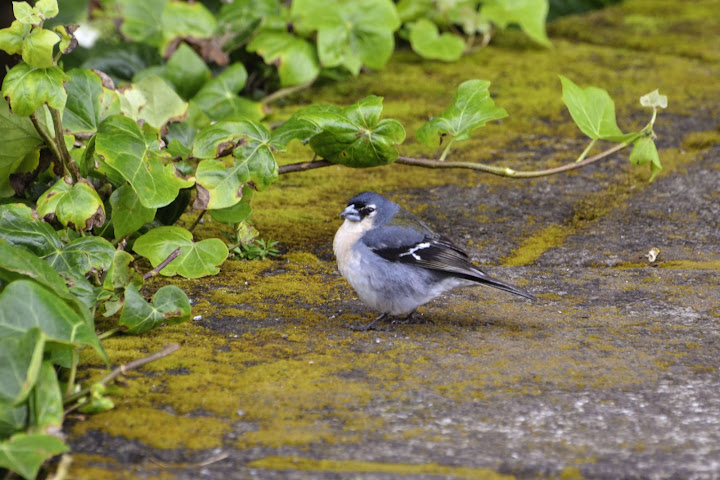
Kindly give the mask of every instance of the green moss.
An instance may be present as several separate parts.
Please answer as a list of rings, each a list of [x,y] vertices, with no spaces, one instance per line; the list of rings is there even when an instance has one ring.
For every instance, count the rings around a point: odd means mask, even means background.
[[[579,468],[575,467],[565,467],[560,473],[559,478],[562,480],[580,480],[585,479],[581,472]]]
[[[248,466],[252,468],[259,468],[269,470],[292,470],[326,472],[353,473],[382,473],[400,475],[431,475],[446,476],[454,478],[480,480],[489,480],[512,479],[514,476],[502,475],[489,469],[461,467],[439,465],[435,463],[419,464],[409,464],[370,462],[351,460],[310,459],[310,458],[273,456],[250,462]]]
[[[517,266],[533,264],[547,249],[561,246],[566,236],[570,233],[569,229],[556,225],[552,225],[540,231],[524,241],[522,245],[503,260],[503,266]]]

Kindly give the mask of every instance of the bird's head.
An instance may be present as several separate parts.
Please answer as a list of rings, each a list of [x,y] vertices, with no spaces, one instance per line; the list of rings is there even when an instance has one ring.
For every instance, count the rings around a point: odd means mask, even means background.
[[[340,216],[347,220],[354,222],[366,222],[377,225],[385,223],[399,208],[397,204],[374,192],[364,192],[355,196],[348,202],[347,206]]]

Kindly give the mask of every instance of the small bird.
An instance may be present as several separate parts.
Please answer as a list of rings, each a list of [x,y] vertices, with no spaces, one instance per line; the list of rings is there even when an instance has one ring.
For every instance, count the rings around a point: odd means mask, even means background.
[[[393,202],[374,192],[363,192],[353,197],[340,215],[345,220],[334,237],[333,246],[340,273],[350,284],[364,303],[382,314],[365,326],[351,328],[362,331],[372,329],[377,322],[389,316],[407,315],[405,320],[409,321],[417,308],[452,288],[476,285],[487,285],[534,300],[534,296],[508,283],[492,278],[473,264],[467,254],[449,240],[436,232],[410,212]]]

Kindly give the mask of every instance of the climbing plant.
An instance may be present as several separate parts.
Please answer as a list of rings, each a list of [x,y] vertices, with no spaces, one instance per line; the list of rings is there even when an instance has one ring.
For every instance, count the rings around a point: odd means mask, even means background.
[[[382,118],[383,98],[371,95],[345,106],[314,104],[301,109],[285,122],[271,128],[263,123],[264,104],[324,75],[358,74],[363,68],[382,68],[392,53],[396,35],[407,38],[412,48],[425,57],[452,60],[469,46],[470,37],[515,24],[541,45],[549,43],[543,31],[547,5],[540,2],[463,1],[446,2],[446,11],[429,1],[370,0],[363,9],[354,1],[295,0],[288,5],[275,0],[232,2],[214,6],[170,0],[121,0],[101,2],[96,17],[119,25],[119,32],[130,44],[101,44],[73,60],[71,54],[77,43],[74,27],[53,22],[59,11],[56,0],[38,0],[34,5],[13,1],[14,23],[0,32],[0,49],[21,59],[4,77],[0,107],[0,329],[0,379],[0,415],[0,467],[33,479],[46,459],[68,450],[60,433],[65,412],[77,409],[88,414],[113,408],[104,386],[126,370],[177,350],[175,345],[112,372],[92,385],[76,385],[80,349],[88,348],[109,365],[101,340],[114,333],[134,334],[190,319],[190,303],[184,292],[175,286],[163,286],[148,300],[139,292],[147,279],[158,274],[196,278],[216,274],[229,253],[245,259],[276,255],[275,242],[257,241],[247,225],[253,195],[270,187],[282,174],[332,165],[361,168],[400,163],[428,168],[466,168],[509,177],[537,177],[584,166],[632,145],[631,163],[650,164],[651,180],[661,168],[653,131],[658,109],[667,107],[667,99],[656,91],[640,98],[653,112],[648,124],[638,132],[623,133],[616,124],[614,103],[606,91],[596,87],[582,87],[560,76],[563,102],[590,143],[573,164],[533,172],[447,159],[449,151],[485,124],[508,115],[490,96],[488,80],[470,79],[459,85],[449,106],[419,128],[414,136],[430,149],[445,145],[438,159],[401,156],[406,129],[397,119]],[[192,230],[175,224],[188,208],[233,226],[230,248],[220,239],[194,240]],[[308,160],[279,167],[277,159],[294,140],[307,146]],[[252,66],[257,88],[269,95],[261,101],[245,96],[250,78],[246,64]],[[116,326],[103,334],[95,331],[96,316],[116,318]],[[593,158],[586,156],[598,141],[616,144]],[[135,264],[136,257],[146,258],[153,267],[142,273]],[[459,23],[463,32],[441,31]]]

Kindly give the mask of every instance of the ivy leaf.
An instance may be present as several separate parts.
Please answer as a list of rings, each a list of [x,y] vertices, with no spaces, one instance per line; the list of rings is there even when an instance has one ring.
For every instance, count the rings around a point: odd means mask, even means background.
[[[645,95],[640,98],[640,102],[642,106],[654,108],[667,108],[667,96],[659,94],[659,90],[655,90]]]
[[[318,117],[323,117],[327,116],[331,118],[335,116],[342,116],[340,107],[329,105],[314,104],[304,108],[295,113],[292,117],[274,130],[271,134],[271,145],[276,149],[280,151],[285,151],[287,144],[296,139],[301,141],[303,144],[307,144],[312,137],[322,131],[321,122],[317,122]]]
[[[116,250],[111,265],[108,270],[103,284],[103,288],[110,291],[122,289],[131,284],[135,285],[138,289],[143,283],[143,279],[130,264],[134,261],[134,257],[127,252],[120,250]]]
[[[53,18],[58,15],[59,11],[57,0],[38,0],[34,6],[34,10],[44,19],[48,19]]]
[[[99,125],[106,117],[120,113],[120,105],[117,92],[103,87],[101,77],[96,73],[87,69],[73,69],[67,72],[70,79],[66,86],[68,94],[68,100],[63,115],[63,126],[66,131],[75,135],[90,136],[96,132]]]
[[[137,194],[142,205],[148,208],[157,208],[171,203],[177,196],[180,189],[192,186],[194,182],[180,178],[172,164],[162,165],[162,155],[157,139],[146,138],[138,125],[131,119],[118,115],[109,117],[100,124],[95,142],[96,151],[110,167],[120,173],[124,179],[128,181]]]
[[[218,30],[224,35],[230,37],[224,44],[225,51],[232,51],[240,47],[255,31],[261,23],[262,19],[273,16],[278,14],[280,6],[278,0],[236,0],[231,3],[223,3],[217,16],[219,26]]]
[[[199,242],[193,242],[191,233],[183,228],[167,226],[153,229],[138,238],[133,245],[133,250],[138,254],[150,260],[151,264],[155,267],[164,261],[176,248],[181,247],[180,255],[159,272],[166,277],[178,274],[186,278],[198,278],[209,275],[216,275],[219,271],[218,266],[227,258],[228,252],[227,247],[220,239],[214,238],[203,240]]]
[[[68,276],[74,277],[83,276],[93,270],[100,272],[107,270],[110,266],[115,252],[115,249],[110,242],[101,237],[89,236],[76,238],[60,249],[45,257],[45,260],[57,271],[68,274]]]
[[[117,4],[120,7],[121,15],[123,22],[120,28],[123,35],[133,40],[159,47],[163,40],[163,26],[161,20],[168,0],[118,0]]]
[[[410,26],[410,33],[409,38],[412,49],[424,58],[435,59],[450,62],[458,60],[461,56],[465,47],[465,43],[461,37],[448,33],[439,34],[438,27],[429,20],[422,18]]]
[[[490,121],[506,117],[508,113],[502,108],[496,106],[488,91],[489,81],[474,79],[460,84],[451,106],[440,115],[425,123],[417,132],[416,136],[419,141],[429,146],[437,145],[440,134],[450,134],[457,141],[468,139],[474,130]]]
[[[137,288],[131,285],[125,290],[125,304],[120,319],[119,324],[126,333],[139,334],[164,324],[176,324],[188,321],[191,314],[191,309],[188,297],[180,288],[170,285],[162,287],[153,295],[151,303],[147,302],[138,292]]]
[[[236,224],[246,220],[252,215],[252,207],[250,202],[254,194],[254,189],[246,185],[242,190],[242,197],[240,201],[233,206],[221,209],[211,209],[209,212],[213,219],[221,223]]]
[[[135,120],[143,120],[152,127],[161,130],[168,122],[183,119],[187,113],[188,106],[164,79],[156,75],[152,75],[144,78],[127,89],[121,91],[120,96],[121,109],[124,114]]]
[[[217,27],[217,22],[214,15],[201,2],[193,3],[187,3],[183,1],[177,1],[171,0],[166,5],[161,17],[163,36],[163,51],[171,41],[179,37],[192,37],[198,39],[211,38]]]
[[[218,121],[224,119],[236,119],[245,118],[256,121],[261,119],[264,115],[261,104],[238,96],[244,86],[247,79],[247,72],[243,64],[238,62],[233,64],[215,78],[207,82],[191,100],[212,120]]]
[[[33,327],[39,327],[49,341],[80,346],[92,346],[107,363],[107,357],[93,328],[89,325],[84,317],[54,293],[38,283],[28,280],[17,280],[6,286],[0,294],[0,337],[15,337],[23,335]]]
[[[62,85],[69,79],[60,67],[53,67],[45,69],[35,68],[25,63],[20,63],[12,68],[7,74],[3,82],[2,88],[3,96],[9,99],[13,113],[22,116],[29,116],[42,105],[47,103],[51,107],[61,110],[64,108],[68,96]]]
[[[65,283],[56,272],[48,263],[24,248],[14,246],[4,240],[0,239],[0,279],[6,283],[21,279],[29,279],[39,283],[47,287],[61,297],[66,299],[70,298],[70,293]]]
[[[10,403],[0,401],[0,439],[5,439],[16,433],[24,430],[27,423],[27,412],[28,408],[26,403],[21,404],[17,407],[15,407]]]
[[[482,3],[481,15],[504,30],[509,24],[516,24],[534,41],[539,44],[550,48],[552,45],[546,34],[545,23],[549,7],[548,0],[515,0],[511,1],[503,0],[487,0]]]
[[[31,31],[31,25],[22,23],[18,20],[14,20],[10,27],[0,29],[0,50],[3,50],[10,55],[18,54],[22,54],[24,40]]]
[[[53,66],[53,49],[54,45],[60,42],[60,37],[52,31],[44,29],[36,28],[29,35],[25,37],[23,44],[22,58],[28,64],[33,67],[40,68],[48,68]]]
[[[19,116],[10,112],[9,105],[4,100],[0,99],[0,128],[3,138],[2,148],[0,148],[0,198],[11,196],[15,194],[10,185],[9,178],[10,174],[15,173],[21,165],[26,156],[38,151],[43,142],[29,118]]]
[[[36,25],[40,23],[41,19],[37,11],[32,8],[27,2],[23,1],[13,1],[13,13],[15,18],[20,22],[24,24],[31,25]]]
[[[657,150],[656,146],[653,140],[650,136],[643,136],[634,142],[632,151],[631,151],[629,159],[632,164],[637,166],[649,163],[651,164],[651,174],[650,181],[654,180],[655,176],[662,170],[662,165]]]
[[[291,15],[298,20],[296,26],[299,32],[309,32],[317,30],[317,38],[318,52],[321,64],[326,67],[342,66],[356,75],[363,65],[376,69],[383,69],[395,46],[393,32],[399,28],[400,22],[395,5],[389,0],[368,0],[361,2],[353,0],[339,0],[331,3],[320,0],[294,0],[291,7]]]
[[[7,205],[0,205],[0,237],[15,246],[24,247],[36,255],[42,257],[60,249],[62,245],[54,229],[46,223],[36,219],[31,209],[24,204],[11,204]]]
[[[264,189],[277,179],[278,169],[270,143],[269,133],[262,125],[249,121],[223,121],[202,130],[196,136],[193,148],[193,154],[196,158],[205,159],[199,163],[196,172],[196,182],[208,193],[207,201],[203,203],[203,208],[220,209],[234,206],[242,197],[242,186],[252,180],[259,189]],[[234,160],[231,165],[226,166],[223,161],[215,160],[221,153],[232,149]]]
[[[6,440],[0,442],[0,467],[6,468],[21,475],[26,479],[32,479],[36,478],[42,464],[51,457],[68,451],[69,447],[60,439],[54,436],[45,434],[31,434],[19,433]]]
[[[378,121],[382,110],[382,97],[369,96],[364,99],[338,111],[331,109],[306,111],[298,116],[298,120],[303,120],[313,123],[323,131],[310,138],[309,143],[314,152],[331,162],[359,168],[389,164],[395,161],[398,155],[395,145],[404,142],[405,132],[401,124],[395,120],[389,119]]]
[[[56,372],[52,362],[46,359],[41,365],[34,390],[33,389],[34,401],[32,404],[34,408],[32,413],[33,423],[32,431],[51,434],[61,430],[64,415],[62,395]]]
[[[320,70],[314,47],[307,41],[289,33],[284,32],[260,31],[247,46],[248,51],[258,53],[264,60],[266,64],[277,66],[281,84],[284,87],[308,83],[316,78]]]
[[[65,178],[61,178],[39,198],[37,206],[38,214],[45,218],[54,214],[62,225],[78,230],[89,230],[96,226],[102,226],[106,219],[104,206],[102,201],[93,187],[89,182],[81,181],[73,185],[67,184]]]
[[[617,142],[621,142],[636,136],[636,134],[623,134],[617,125],[616,120],[614,102],[605,90],[592,86],[583,89],[567,78],[560,75],[563,91],[562,98],[576,124],[587,136],[593,139],[602,139]]]
[[[134,190],[128,185],[123,185],[112,193],[109,200],[112,209],[111,218],[113,225],[115,239],[119,239],[137,231],[144,225],[151,222],[155,218],[156,208],[150,208],[143,206]]]
[[[195,95],[205,83],[212,78],[211,72],[207,65],[199,55],[190,47],[186,43],[181,43],[177,49],[168,60],[162,76],[172,84],[178,94],[184,99],[188,99]]]
[[[22,335],[4,338],[0,338],[0,378],[4,379],[0,387],[0,402],[9,403],[16,406],[25,400],[36,383],[42,362],[45,338],[40,328],[30,328]]]

